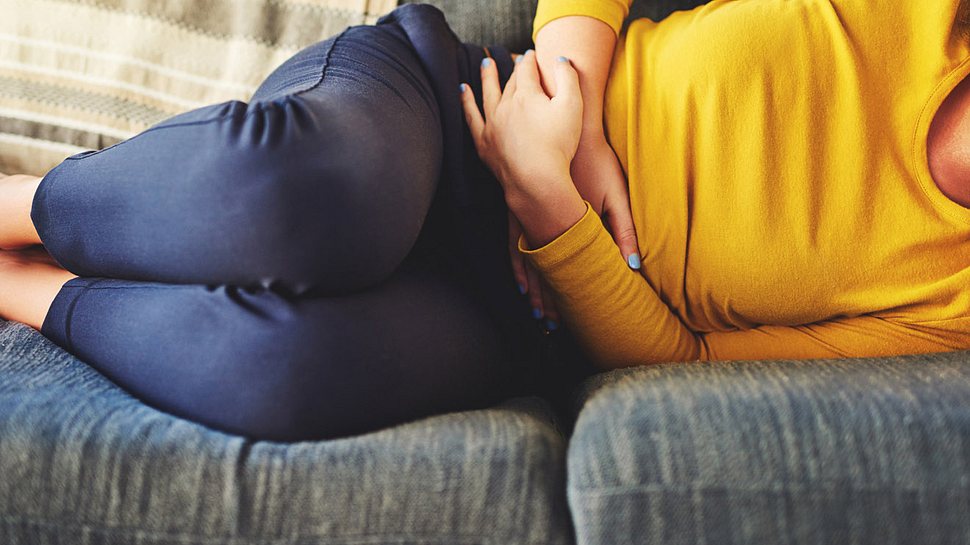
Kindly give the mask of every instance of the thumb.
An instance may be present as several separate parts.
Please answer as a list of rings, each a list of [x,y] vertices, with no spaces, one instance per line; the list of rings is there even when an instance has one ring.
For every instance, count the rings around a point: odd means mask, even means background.
[[[607,197],[604,207],[604,211],[608,216],[607,220],[614,239],[622,255],[632,269],[640,269],[641,264],[635,226],[632,219],[632,215],[626,199],[620,199],[614,193]]]
[[[579,79],[579,74],[572,65],[568,58],[561,56],[556,59],[555,64],[556,93],[554,98],[569,101],[582,101]]]

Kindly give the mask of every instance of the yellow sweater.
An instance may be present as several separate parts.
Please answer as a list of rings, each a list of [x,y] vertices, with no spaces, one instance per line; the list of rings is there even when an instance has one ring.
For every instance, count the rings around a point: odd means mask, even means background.
[[[925,150],[929,125],[941,102],[970,70],[970,43],[957,0],[891,2],[887,0],[717,0],[690,11],[677,12],[660,22],[638,18],[622,29],[631,0],[540,0],[533,30],[560,16],[586,15],[606,22],[620,35],[608,82],[604,116],[608,135],[626,174],[643,267],[632,271],[588,202],[586,215],[561,236],[539,249],[529,249],[521,236],[518,249],[547,279],[565,321],[593,361],[608,368],[668,361],[878,356],[970,349],[970,210],[948,199],[931,179]]]

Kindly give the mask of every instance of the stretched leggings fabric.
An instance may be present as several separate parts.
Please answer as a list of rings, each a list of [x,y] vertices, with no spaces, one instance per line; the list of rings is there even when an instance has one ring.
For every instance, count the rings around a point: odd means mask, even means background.
[[[501,188],[477,156],[463,120],[457,89],[459,81],[470,82],[480,102],[479,62],[488,53],[497,61],[503,86],[513,68],[507,49],[460,43],[437,8],[420,4],[401,6],[372,25],[353,26],[296,54],[272,73],[247,102],[231,101],[182,113],[112,147],[71,156],[44,176],[33,202],[31,216],[47,250],[63,267],[80,276],[62,286],[44,322],[41,332],[149,405],[217,429],[258,439],[287,441],[323,439],[366,432],[436,413],[485,407],[513,394],[548,393],[591,372],[565,327],[547,334],[516,287],[508,257],[507,214]]]

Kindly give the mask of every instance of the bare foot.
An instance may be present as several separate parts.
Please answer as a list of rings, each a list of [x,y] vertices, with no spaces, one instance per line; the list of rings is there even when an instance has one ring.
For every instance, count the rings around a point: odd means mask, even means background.
[[[64,284],[77,276],[58,266],[43,247],[37,246],[24,250],[18,251],[0,250],[0,319],[20,321],[40,331],[52,302]]]
[[[28,175],[11,175],[9,176],[0,176],[0,249],[8,250],[27,247],[41,242],[30,216],[33,198],[42,178]]]

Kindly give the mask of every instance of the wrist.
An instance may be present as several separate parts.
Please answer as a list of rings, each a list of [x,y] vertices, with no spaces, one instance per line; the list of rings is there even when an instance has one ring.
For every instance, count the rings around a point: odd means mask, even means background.
[[[606,141],[606,134],[603,122],[601,118],[596,119],[584,119],[583,124],[582,132],[580,136],[580,149],[586,144],[596,144]]]
[[[530,172],[521,172],[507,178],[508,182],[502,184],[506,202],[510,211],[515,212],[533,210],[545,203],[556,201],[561,199],[571,191],[576,191],[571,174],[571,166],[569,162],[563,161],[555,161],[556,167],[538,167],[539,161],[534,164]]]
[[[567,174],[564,178],[570,182],[566,185],[549,185],[538,191],[506,193],[506,198],[509,209],[519,221],[526,241],[530,248],[539,248],[556,239],[581,219],[586,211],[586,204]]]

